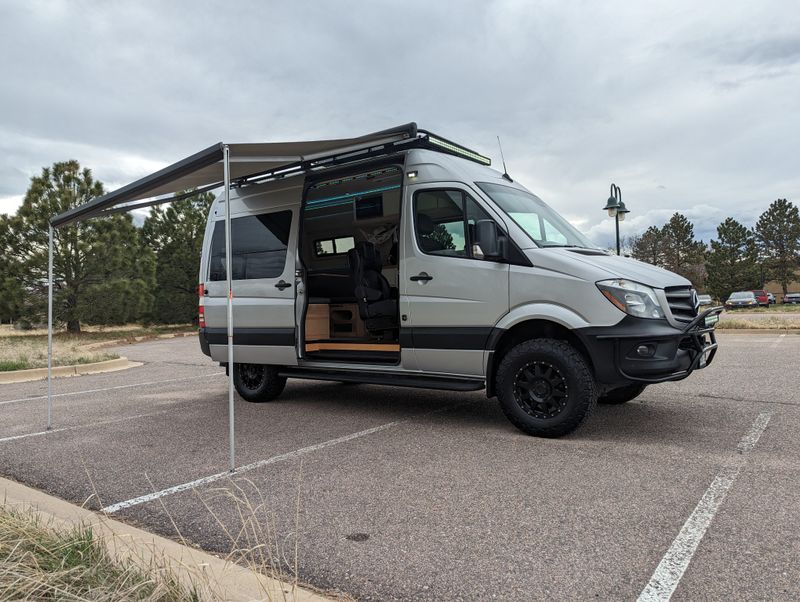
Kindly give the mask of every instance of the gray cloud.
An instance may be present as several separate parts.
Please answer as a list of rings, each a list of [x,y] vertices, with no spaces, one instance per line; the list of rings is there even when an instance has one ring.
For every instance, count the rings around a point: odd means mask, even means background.
[[[0,211],[12,210],[27,187],[29,177],[55,161],[76,157],[112,189],[217,141],[304,139],[355,135],[412,120],[499,159],[495,135],[502,136],[509,172],[605,245],[614,227],[601,210],[611,181],[619,184],[632,211],[622,230],[629,235],[680,210],[695,219],[697,233],[708,240],[717,221],[730,215],[749,223],[778,196],[800,201],[800,180],[794,148],[800,133],[798,39],[800,16],[789,0],[770,7],[680,2],[665,4],[524,2],[519,0],[457,2],[170,2],[145,1],[133,3],[75,2],[7,3],[0,7],[0,70],[4,82],[0,105]]]

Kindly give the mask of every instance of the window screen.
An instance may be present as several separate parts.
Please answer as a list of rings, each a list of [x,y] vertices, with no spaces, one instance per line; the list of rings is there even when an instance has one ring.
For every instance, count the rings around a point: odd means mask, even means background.
[[[231,219],[232,271],[232,280],[239,280],[267,278],[276,278],[283,273],[286,261],[287,247],[291,225],[292,211],[283,211],[273,213],[235,218]],[[226,280],[225,257],[225,224],[222,220],[215,223],[211,247],[211,258],[210,281]]]

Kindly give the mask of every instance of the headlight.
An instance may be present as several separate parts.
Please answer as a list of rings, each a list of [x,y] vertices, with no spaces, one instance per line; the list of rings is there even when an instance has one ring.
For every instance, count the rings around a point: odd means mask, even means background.
[[[620,279],[613,279],[596,283],[602,294],[618,308],[622,311],[630,315],[641,318],[660,319],[665,317],[654,291],[651,287],[638,283]]]

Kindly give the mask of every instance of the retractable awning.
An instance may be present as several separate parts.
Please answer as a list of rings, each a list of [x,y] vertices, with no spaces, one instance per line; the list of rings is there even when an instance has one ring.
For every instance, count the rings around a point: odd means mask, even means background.
[[[258,182],[268,178],[304,173],[327,167],[393,153],[400,149],[417,145],[460,156],[484,165],[491,165],[490,159],[453,142],[424,130],[419,130],[414,122],[405,125],[355,138],[296,142],[230,144],[218,143],[150,175],[51,218],[48,236],[48,370],[47,429],[52,429],[53,299],[53,255],[54,229],[75,222],[173,201],[184,196],[222,186],[225,200],[225,249],[227,296],[227,366],[234,366],[233,323],[233,291],[232,287],[230,189],[239,184]],[[228,381],[229,469],[235,471],[234,395],[233,370],[229,369]]]
[[[229,210],[230,190],[232,186],[249,178],[270,177],[279,174],[300,173],[341,160],[357,160],[369,155],[372,150],[417,137],[416,123],[409,124],[355,138],[317,141],[235,144],[218,143],[148,176],[51,218],[48,237],[48,363],[47,430],[52,429],[53,301],[53,255],[54,229],[70,223],[146,206],[169,202],[181,197],[178,193],[192,189],[196,192],[222,186],[225,199],[225,245],[227,296],[227,331],[228,367],[234,367],[233,322],[233,293],[231,275],[231,215]],[[233,369],[228,369],[229,471],[235,471],[234,393]],[[453,145],[445,140],[442,144]]]
[[[217,143],[163,169],[52,218],[51,225],[56,228],[70,223],[95,217],[127,203],[169,195],[192,189],[200,190],[214,188],[224,183],[224,168],[223,159],[225,146],[229,149],[230,181],[234,182],[249,177],[295,166],[333,155],[359,151],[374,146],[416,137],[418,128],[414,122],[397,127],[354,138],[313,141],[233,144]],[[125,210],[169,201],[174,199],[168,197],[152,202],[138,205],[124,206]]]

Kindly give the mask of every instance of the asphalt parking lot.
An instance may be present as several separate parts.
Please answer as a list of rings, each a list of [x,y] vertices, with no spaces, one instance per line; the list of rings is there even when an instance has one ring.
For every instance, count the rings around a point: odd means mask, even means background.
[[[55,380],[54,430],[44,434],[46,382],[0,385],[0,474],[75,502],[106,509],[116,516],[173,538],[180,536],[219,554],[259,544],[277,548],[291,566],[296,548],[300,579],[321,588],[344,591],[360,599],[643,599],[675,599],[799,600],[800,594],[800,377],[800,335],[721,335],[716,363],[682,382],[652,386],[636,401],[620,406],[602,406],[575,434],[555,441],[526,437],[509,424],[494,402],[483,395],[292,380],[279,401],[258,405],[236,400],[237,464],[242,467],[232,479],[228,477],[227,382],[223,371],[202,355],[194,338],[142,343],[121,352],[145,365],[125,371]]]

